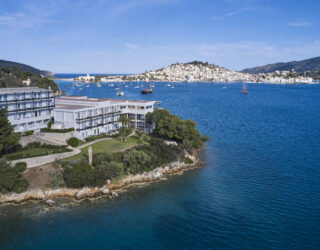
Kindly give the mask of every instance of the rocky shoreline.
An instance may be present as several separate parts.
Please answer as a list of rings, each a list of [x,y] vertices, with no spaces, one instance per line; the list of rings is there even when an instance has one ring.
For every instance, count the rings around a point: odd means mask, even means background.
[[[22,204],[31,201],[36,201],[52,206],[56,203],[55,199],[64,198],[68,198],[72,201],[81,201],[85,199],[105,197],[112,198],[118,197],[121,192],[132,186],[150,183],[161,180],[165,180],[167,176],[175,174],[182,173],[186,170],[193,169],[202,165],[199,159],[194,157],[190,157],[194,163],[187,164],[179,161],[170,163],[160,167],[158,167],[151,171],[140,174],[127,176],[116,183],[111,183],[109,180],[103,187],[85,187],[80,189],[60,188],[58,189],[30,190],[20,194],[12,193],[0,195],[0,205],[5,204]]]

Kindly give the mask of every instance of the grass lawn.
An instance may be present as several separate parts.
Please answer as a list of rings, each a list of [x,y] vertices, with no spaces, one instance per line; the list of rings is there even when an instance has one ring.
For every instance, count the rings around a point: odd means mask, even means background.
[[[138,142],[138,140],[135,135],[130,137],[128,137],[126,142],[120,142],[122,141],[118,138],[110,138],[110,139],[94,143],[94,144],[90,145],[92,148],[92,152],[93,154],[98,153],[105,153],[109,152],[112,153],[122,151],[124,151],[130,148],[135,146]],[[77,160],[84,156],[88,154],[88,147],[90,146],[88,146],[81,149],[81,153],[78,154],[70,157],[65,158],[62,160]]]

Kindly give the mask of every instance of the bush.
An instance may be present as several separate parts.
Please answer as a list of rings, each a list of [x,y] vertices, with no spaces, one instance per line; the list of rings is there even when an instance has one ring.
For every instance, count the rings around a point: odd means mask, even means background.
[[[183,158],[183,162],[187,164],[190,164],[194,162],[188,157],[184,157],[186,158]]]
[[[21,136],[29,136],[34,134],[34,132],[32,129],[31,131],[27,131]]]
[[[100,134],[102,135],[92,136],[85,138],[85,141],[88,142],[94,141],[98,139],[108,138],[112,137],[112,135],[106,134]]]
[[[47,126],[50,130],[53,124],[53,121],[51,120],[47,123]]]
[[[59,129],[44,128],[40,129],[41,132],[54,133],[66,133],[74,131],[74,128],[60,129]]]
[[[73,147],[77,147],[79,143],[79,142],[78,138],[74,137],[72,137],[67,140],[67,144]]]
[[[74,165],[65,169],[63,173],[63,177],[64,181],[65,182],[67,187],[72,188],[81,188],[86,186],[90,187],[97,186],[101,186],[105,183],[105,179],[104,178],[99,172],[100,171],[96,171],[88,165],[82,162],[79,162]]]
[[[4,159],[0,159],[0,193],[14,192],[19,193],[20,193],[26,190],[28,186],[28,182],[25,180],[21,178],[21,173],[23,169],[20,163],[20,166],[11,167],[9,163]]]
[[[96,154],[93,154],[93,160],[92,162],[93,166],[97,166],[102,163],[106,162],[110,162],[113,161],[113,155],[110,153],[100,153]]]
[[[143,151],[135,149],[133,149],[125,152],[124,156],[123,161],[126,167],[126,173],[130,174],[134,174],[142,172],[147,170],[151,168],[152,164],[152,157]]]
[[[26,170],[27,166],[26,162],[20,162],[16,163],[14,167],[17,172],[24,172]]]
[[[108,179],[113,179],[124,174],[124,169],[122,164],[121,163],[111,162],[101,162],[96,168],[96,172],[97,170],[99,174],[105,181]]]

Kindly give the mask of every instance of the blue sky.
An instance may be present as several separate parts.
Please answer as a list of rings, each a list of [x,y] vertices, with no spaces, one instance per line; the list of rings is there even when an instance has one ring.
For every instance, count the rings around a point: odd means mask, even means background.
[[[282,61],[300,60],[320,55],[320,19],[319,15],[320,5],[319,0],[186,0],[0,0],[0,59],[16,61],[56,72],[98,72],[121,73],[136,73],[159,68],[175,62],[185,62],[193,60],[207,61],[234,70],[240,70],[244,68]]]

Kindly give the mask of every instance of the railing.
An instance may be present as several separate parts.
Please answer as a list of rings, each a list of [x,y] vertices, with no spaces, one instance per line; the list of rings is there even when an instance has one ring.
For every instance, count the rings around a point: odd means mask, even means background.
[[[56,105],[51,105],[49,106],[36,107],[26,108],[22,108],[11,110],[6,111],[9,113],[18,112],[20,112],[34,110],[40,110],[38,109],[42,110],[45,109],[54,108],[55,106]]]
[[[0,101],[0,104],[7,104],[19,102],[24,102],[38,100],[47,100],[54,99],[54,97],[40,97],[38,98],[30,98],[20,99],[8,100]]]
[[[111,124],[117,123],[117,121],[111,121],[113,122],[101,123],[94,126],[88,126],[84,128],[77,128],[76,131],[81,131],[93,128],[97,128],[97,127],[106,125]]]
[[[81,121],[95,119],[101,117],[105,117],[117,114],[119,114],[122,112],[120,111],[117,111],[109,113],[105,114],[101,114],[93,116],[82,118],[76,118],[76,121]]]

